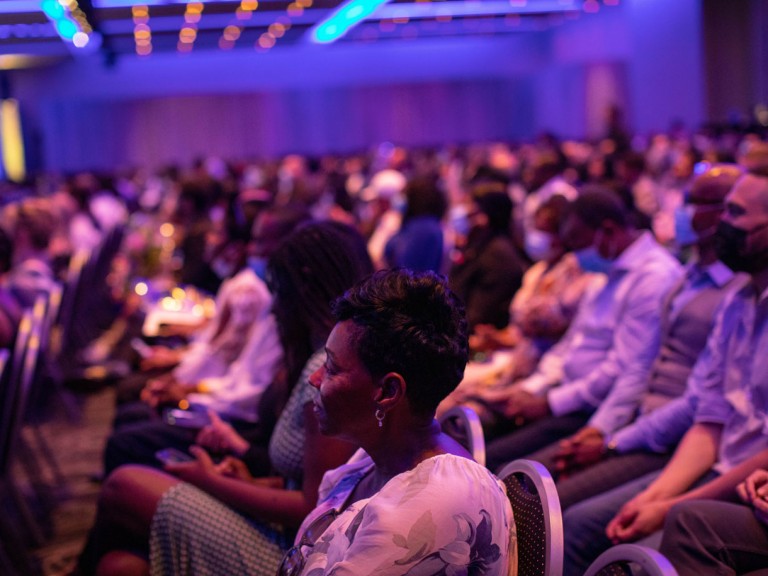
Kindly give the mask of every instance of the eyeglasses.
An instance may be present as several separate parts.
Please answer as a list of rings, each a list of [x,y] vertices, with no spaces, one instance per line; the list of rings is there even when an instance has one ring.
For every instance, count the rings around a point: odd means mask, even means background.
[[[337,510],[331,509],[311,522],[304,532],[299,542],[287,551],[284,555],[277,572],[277,576],[296,576],[300,574],[304,567],[306,559],[302,551],[302,546],[313,547],[317,541],[339,515]]]

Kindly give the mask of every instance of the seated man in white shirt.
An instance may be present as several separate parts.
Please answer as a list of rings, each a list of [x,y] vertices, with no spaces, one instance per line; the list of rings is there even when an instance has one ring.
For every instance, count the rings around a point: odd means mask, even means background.
[[[687,194],[685,206],[680,208],[676,220],[676,245],[694,252],[692,260],[686,267],[686,274],[665,298],[662,314],[662,333],[661,346],[648,379],[648,389],[640,405],[640,416],[631,424],[608,436],[598,429],[586,426],[569,438],[533,454],[530,458],[543,463],[557,476],[558,493],[562,509],[664,466],[677,443],[692,423],[699,392],[697,382],[704,363],[697,359],[704,348],[717,312],[746,280],[745,276],[735,274],[717,258],[714,235],[724,207],[724,198],[743,172],[737,165],[715,165],[694,179]]]
[[[558,344],[542,357],[533,375],[508,387],[502,387],[495,398],[485,393],[484,400],[516,427],[511,433],[491,441],[487,448],[487,464],[492,471],[509,461],[529,454],[567,436],[588,425],[610,434],[631,420],[647,387],[647,376],[659,347],[660,313],[664,296],[681,276],[682,269],[678,262],[646,232],[635,231],[628,222],[625,208],[618,196],[607,190],[597,189],[583,192],[571,205],[562,227],[563,237],[586,271],[606,273],[606,281],[584,297],[572,325]]]

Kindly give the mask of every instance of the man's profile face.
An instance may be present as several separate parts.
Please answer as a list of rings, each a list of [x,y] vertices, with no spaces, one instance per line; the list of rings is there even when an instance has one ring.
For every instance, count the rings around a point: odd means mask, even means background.
[[[564,243],[570,250],[574,252],[588,248],[592,245],[595,239],[595,231],[590,228],[575,214],[571,213],[565,219],[560,231]]]

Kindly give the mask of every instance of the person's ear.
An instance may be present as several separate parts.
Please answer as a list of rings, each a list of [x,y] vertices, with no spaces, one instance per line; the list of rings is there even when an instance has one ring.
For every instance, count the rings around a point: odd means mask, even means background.
[[[375,400],[378,405],[386,411],[393,407],[404,400],[407,386],[404,378],[399,373],[391,372],[381,378],[380,383]]]

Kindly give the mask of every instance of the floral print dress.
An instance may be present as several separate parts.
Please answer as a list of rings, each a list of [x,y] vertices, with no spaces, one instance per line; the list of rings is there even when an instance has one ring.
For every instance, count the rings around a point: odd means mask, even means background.
[[[396,576],[513,575],[517,573],[515,527],[511,509],[503,484],[484,467],[466,458],[446,454],[427,459],[414,468],[393,478],[374,496],[352,503],[338,516],[313,545],[301,547],[306,560],[302,576],[345,575]],[[321,485],[319,506],[306,518],[297,536],[297,541],[314,520],[334,509],[341,509],[356,485],[374,467],[371,458],[365,455],[327,473]]]

